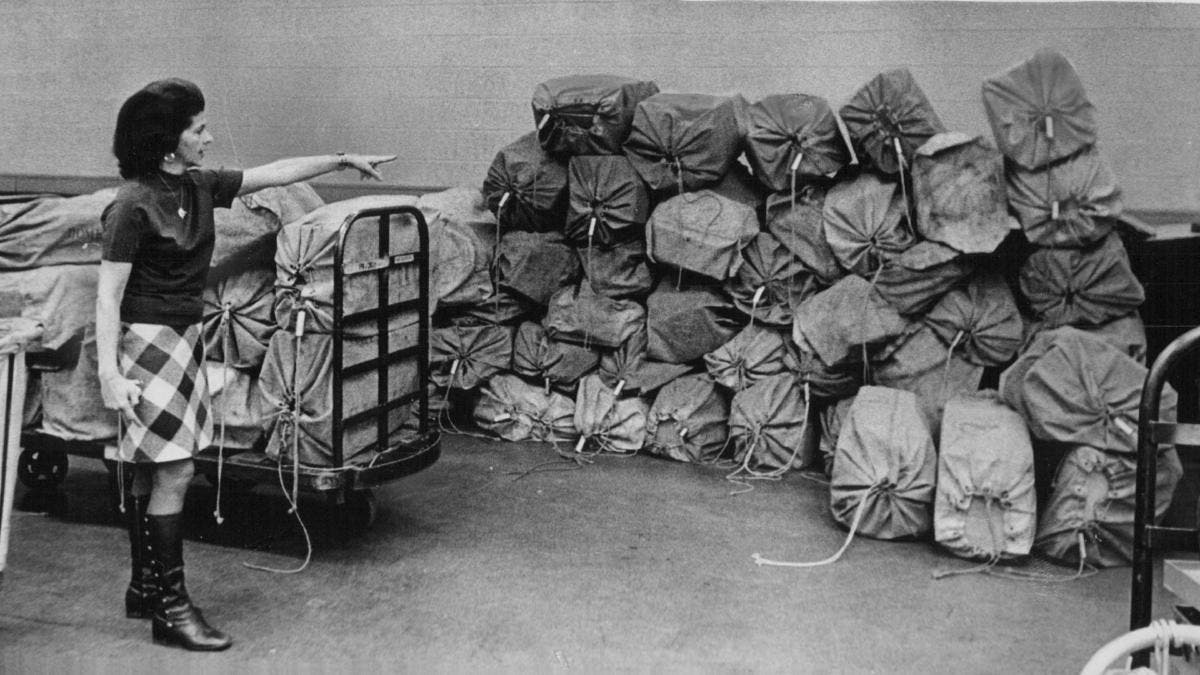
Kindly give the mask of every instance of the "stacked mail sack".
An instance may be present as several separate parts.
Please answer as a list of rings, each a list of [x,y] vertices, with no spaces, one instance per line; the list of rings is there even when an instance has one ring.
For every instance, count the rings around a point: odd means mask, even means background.
[[[217,233],[211,265],[204,294],[204,313],[202,321],[206,376],[211,396],[214,427],[214,442],[221,455],[264,450],[268,433],[274,426],[276,413],[260,387],[260,380],[269,344],[277,329],[272,311],[275,295],[274,260],[277,236],[286,224],[301,219],[325,203],[307,182],[278,188],[269,188],[235,199],[231,209],[216,209],[214,216]]]
[[[1020,221],[1027,247],[1017,255],[1016,280],[1027,326],[1025,343],[1015,363],[1000,376],[1000,396],[1026,419],[1034,443],[1043,505],[1034,548],[1064,562],[1102,566],[1130,564],[1132,558],[1133,512],[1139,401],[1146,372],[1146,335],[1137,310],[1145,300],[1144,289],[1133,274],[1122,238],[1141,234],[1135,221],[1123,214],[1120,190],[1100,151],[1094,110],[1075,71],[1064,56],[1048,48],[984,82],[983,101],[998,144],[1006,157],[1006,175],[1010,207]],[[1163,516],[1183,471],[1174,446],[1161,446],[1157,463],[1156,515]],[[1167,386],[1160,411],[1162,419],[1174,419],[1177,395]]]
[[[1132,278],[1116,227],[1129,224],[1116,206],[1093,212],[1082,196],[1117,192],[1110,175],[1094,168],[1095,147],[1068,152],[1036,138],[1047,114],[1065,138],[1082,92],[1063,74],[1074,73],[1059,54],[1047,50],[984,85],[984,98],[997,142],[946,130],[909,70],[885,71],[865,84],[837,111],[819,96],[780,93],[750,104],[740,96],[662,93],[654,83],[614,76],[584,75],[547,80],[533,93],[534,130],[498,152],[482,189],[496,220],[495,310],[442,316],[452,333],[488,334],[489,355],[469,363],[463,352],[443,359],[441,382],[476,392],[464,400],[478,425],[508,439],[576,440],[575,451],[645,452],[681,461],[727,463],[735,478],[774,477],[796,468],[823,469],[831,480],[831,511],[842,524],[879,538],[930,536],[959,556],[993,561],[1030,554],[1038,508],[1033,486],[1035,443],[1040,459],[1049,433],[1005,392],[979,391],[1052,327],[1072,325],[1115,343],[1135,361],[1145,350]],[[532,240],[547,263],[538,294],[521,290],[505,249]],[[1099,291],[1116,308],[1065,319],[1046,296],[1055,293],[1087,311],[1097,302],[1083,286],[1097,278],[1113,279]],[[1014,86],[1031,104],[1010,93],[994,104],[993,81],[1050,68],[1054,81]],[[1041,184],[1026,176],[1012,139],[1026,138],[1038,153]],[[1105,189],[1068,189],[1076,163],[1107,182]],[[1033,221],[1026,183],[1060,195]],[[1164,478],[1158,498],[1168,502],[1174,485]],[[564,244],[575,251],[578,269],[560,255]],[[1044,544],[1040,549],[1070,563],[1071,556]],[[1024,104],[1039,113],[1004,111]],[[1090,552],[1088,563],[1111,564]],[[1011,120],[1034,120],[1025,131]],[[1102,504],[1088,513],[1104,519]]]

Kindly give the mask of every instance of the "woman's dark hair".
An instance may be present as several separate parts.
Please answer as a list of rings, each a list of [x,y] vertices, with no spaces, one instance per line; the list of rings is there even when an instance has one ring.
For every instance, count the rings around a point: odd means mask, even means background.
[[[181,133],[191,125],[193,117],[205,110],[204,96],[196,85],[186,80],[171,78],[150,83],[127,99],[118,113],[112,149],[118,161],[120,175],[127,179],[149,174],[158,169],[164,156],[177,148]]]

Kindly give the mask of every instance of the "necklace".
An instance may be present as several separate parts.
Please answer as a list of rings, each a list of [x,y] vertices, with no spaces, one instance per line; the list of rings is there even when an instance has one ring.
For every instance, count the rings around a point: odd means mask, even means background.
[[[183,205],[183,201],[184,191],[182,187],[178,196],[161,175],[157,175],[159,179],[172,195],[173,199],[179,203],[177,213],[181,219],[186,219],[187,211]]]

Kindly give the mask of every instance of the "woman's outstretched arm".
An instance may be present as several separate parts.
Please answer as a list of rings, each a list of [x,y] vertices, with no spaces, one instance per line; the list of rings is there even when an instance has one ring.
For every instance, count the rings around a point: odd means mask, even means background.
[[[304,180],[349,167],[356,169],[363,178],[383,179],[376,166],[396,159],[396,155],[364,155],[340,154],[287,158],[244,170],[240,195],[251,193],[267,187],[280,186]]]

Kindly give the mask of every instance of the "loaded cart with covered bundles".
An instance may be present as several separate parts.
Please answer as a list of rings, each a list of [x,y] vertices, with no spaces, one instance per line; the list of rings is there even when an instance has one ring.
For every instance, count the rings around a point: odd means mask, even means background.
[[[325,204],[307,185],[242,197],[224,217],[241,223],[218,223],[218,243],[205,300],[205,371],[212,397],[214,442],[196,457],[196,470],[217,486],[280,485],[293,496],[300,491],[325,495],[345,525],[362,530],[375,518],[372,488],[425,469],[440,457],[440,435],[429,415],[429,315],[431,307],[430,233],[426,218],[409,197],[363,198]],[[112,460],[119,423],[114,412],[103,409],[95,376],[94,302],[99,243],[92,244],[91,259],[8,273],[8,285],[45,286],[37,295],[48,300],[25,310],[50,328],[43,340],[45,355],[30,354],[30,369],[36,373],[26,414],[19,478],[30,489],[53,490],[66,476],[69,455],[104,459],[116,487],[119,464]],[[238,246],[222,250],[222,225],[242,233]],[[246,240],[247,218],[274,221],[258,228],[258,243]],[[79,219],[97,227],[99,210],[78,205]],[[69,198],[50,198],[58,205],[88,198],[103,207],[103,193]],[[57,331],[67,335],[70,321],[79,322],[79,333],[52,345]],[[28,290],[0,287],[0,295],[30,297]],[[63,297],[77,298],[70,307],[62,308]]]

